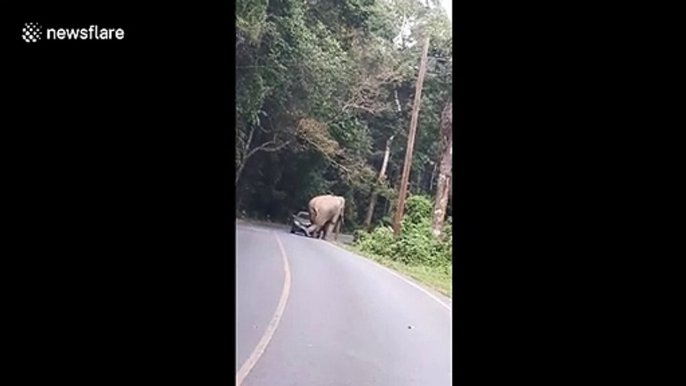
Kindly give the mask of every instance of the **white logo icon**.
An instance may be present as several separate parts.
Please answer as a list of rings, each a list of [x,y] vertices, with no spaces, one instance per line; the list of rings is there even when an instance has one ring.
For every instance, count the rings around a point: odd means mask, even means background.
[[[27,42],[36,42],[41,39],[41,31],[42,27],[37,23],[25,23],[25,25],[22,31],[23,31],[22,38]]]

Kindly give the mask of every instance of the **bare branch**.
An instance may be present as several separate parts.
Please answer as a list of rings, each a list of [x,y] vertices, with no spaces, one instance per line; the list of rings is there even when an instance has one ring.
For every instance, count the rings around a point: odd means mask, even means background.
[[[270,152],[274,152],[282,149],[288,145],[291,141],[287,141],[280,144],[276,145],[277,141],[276,139],[265,142],[250,151],[245,158],[248,158],[254,154],[259,151]]]

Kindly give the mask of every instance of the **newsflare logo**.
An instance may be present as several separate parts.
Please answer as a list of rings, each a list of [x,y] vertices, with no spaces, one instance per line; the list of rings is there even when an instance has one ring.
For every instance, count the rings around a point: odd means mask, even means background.
[[[96,25],[92,25],[87,28],[49,28],[45,30],[45,36],[46,40],[120,40],[124,39],[124,30],[120,28],[101,28]],[[22,37],[25,42],[30,43],[34,43],[42,40],[44,36],[43,31],[43,27],[37,23],[25,23],[22,32]]]
[[[37,23],[25,23],[24,27],[22,31],[23,32],[22,36],[24,40],[29,43],[36,42],[41,39],[41,33],[42,27]]]

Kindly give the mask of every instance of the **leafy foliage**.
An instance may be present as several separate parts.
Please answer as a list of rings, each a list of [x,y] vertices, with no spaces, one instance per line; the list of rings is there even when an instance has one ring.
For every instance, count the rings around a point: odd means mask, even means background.
[[[450,23],[443,11],[433,1],[405,0],[238,0],[236,4],[236,195],[238,212],[253,217],[286,221],[293,212],[305,209],[312,196],[328,193],[345,196],[347,203],[344,230],[356,230],[364,219],[373,188],[380,196],[373,214],[374,224],[382,224],[391,214],[402,169],[421,50],[418,41],[428,33],[431,37],[430,58],[423,92],[409,188],[413,194],[431,196],[435,189],[434,165],[439,161],[439,121],[442,107],[452,94],[452,36]],[[405,213],[409,220],[404,224],[415,239],[391,244],[399,251],[416,251],[429,259],[442,260],[441,252],[433,246],[425,251],[409,246],[410,242],[424,243],[409,200]],[[385,181],[378,183],[378,176],[387,140],[394,135]],[[374,231],[381,240],[386,237],[383,225]]]
[[[400,237],[394,237],[392,228],[388,226],[379,226],[369,233],[361,231],[356,232],[356,246],[363,251],[390,258],[396,261],[413,266],[443,267],[448,268],[452,261],[452,228],[449,221],[445,226],[446,237],[444,241],[439,241],[433,237],[430,226],[433,203],[432,198],[425,196],[416,195],[408,198],[402,225],[402,231]]]

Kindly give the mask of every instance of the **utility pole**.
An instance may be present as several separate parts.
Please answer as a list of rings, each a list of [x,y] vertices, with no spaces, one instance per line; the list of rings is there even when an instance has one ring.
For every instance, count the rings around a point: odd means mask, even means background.
[[[426,72],[427,59],[429,44],[429,38],[428,35],[425,39],[420,64],[418,76],[410,125],[408,136],[408,140],[404,162],[400,188],[398,194],[397,210],[396,211],[393,226],[396,237],[400,234],[402,217],[404,213],[404,206],[407,193],[407,188],[410,171],[417,124],[423,84],[424,79]]]

